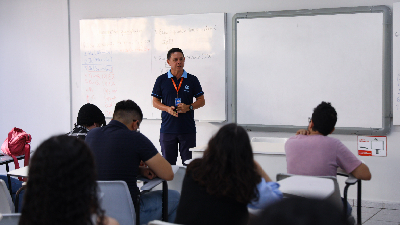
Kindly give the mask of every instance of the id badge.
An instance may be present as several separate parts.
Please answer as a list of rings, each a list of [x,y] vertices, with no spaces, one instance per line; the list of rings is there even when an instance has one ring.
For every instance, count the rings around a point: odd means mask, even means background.
[[[175,107],[179,106],[177,105],[181,103],[181,98],[175,98]]]

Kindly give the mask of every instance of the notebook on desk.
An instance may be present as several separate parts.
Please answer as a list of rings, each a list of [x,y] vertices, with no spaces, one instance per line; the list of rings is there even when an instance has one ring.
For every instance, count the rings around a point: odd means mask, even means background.
[[[138,180],[143,181],[144,185],[140,187],[140,191],[149,191],[156,186],[164,181],[163,179],[156,177],[158,178],[151,179],[151,180],[141,176],[138,176]],[[174,174],[178,171],[179,167],[180,166],[173,165],[171,166]]]

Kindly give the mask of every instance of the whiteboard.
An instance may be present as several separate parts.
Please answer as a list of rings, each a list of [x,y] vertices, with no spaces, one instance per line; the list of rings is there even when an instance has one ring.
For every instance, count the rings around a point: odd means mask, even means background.
[[[396,2],[398,3],[393,3],[393,125],[400,125],[400,2]]]
[[[331,102],[338,114],[338,121],[336,125],[336,130],[343,128],[344,133],[377,132],[383,131],[387,125],[391,107],[385,105],[390,96],[386,90],[390,82],[387,75],[387,53],[385,45],[387,39],[385,33],[387,17],[382,10],[371,13],[371,8],[364,6],[365,12],[358,7],[353,10],[351,8],[343,9],[310,10],[275,12],[259,13],[252,16],[248,14],[237,16],[235,21],[236,31],[236,120],[241,125],[280,128],[291,128],[296,129],[307,126],[314,108],[322,101]]]
[[[132,99],[140,106],[146,119],[161,119],[161,111],[153,107],[151,95],[156,78],[170,69],[166,57],[168,50],[174,47],[182,48],[186,59],[184,70],[198,77],[203,89],[206,102],[205,106],[195,111],[195,120],[218,121],[226,121],[226,96],[225,13],[215,13],[213,14],[201,14],[169,16],[80,20],[81,81],[82,102],[96,104],[107,117],[111,117],[116,103],[126,99]]]

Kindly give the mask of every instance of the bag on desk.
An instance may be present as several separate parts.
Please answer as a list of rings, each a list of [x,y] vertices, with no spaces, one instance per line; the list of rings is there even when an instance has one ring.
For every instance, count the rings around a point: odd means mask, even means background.
[[[26,132],[19,128],[14,127],[8,134],[8,136],[4,142],[1,147],[2,152],[7,155],[11,156],[14,160],[15,165],[15,169],[19,169],[19,164],[17,159],[16,156],[25,155],[24,162],[24,166],[28,166],[29,162],[30,154],[30,149],[31,135],[26,133]]]

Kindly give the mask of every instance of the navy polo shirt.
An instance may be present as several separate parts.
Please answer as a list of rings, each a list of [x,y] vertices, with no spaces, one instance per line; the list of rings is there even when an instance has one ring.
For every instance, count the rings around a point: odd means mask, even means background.
[[[108,125],[100,128],[95,128],[90,130],[87,135],[85,141],[93,153],[95,160],[98,177],[98,180],[122,180],[126,182],[130,191],[133,202],[136,203],[136,197],[139,192],[136,182],[139,171],[139,165],[141,160],[146,161],[155,156],[159,152],[148,138],[139,132],[129,130],[126,125],[116,120],[112,120]]]
[[[196,76],[192,75],[188,73],[184,70],[182,77],[178,80],[172,75],[170,71],[166,73],[161,75],[157,78],[151,95],[161,100],[162,103],[168,106],[175,106],[175,99],[177,96],[177,92],[175,88],[171,79],[172,78],[175,83],[177,88],[179,87],[180,79],[183,79],[181,87],[178,93],[179,97],[182,103],[189,105],[193,103],[193,99],[203,95],[204,93],[202,90],[200,83]],[[186,133],[196,133],[196,130],[194,118],[194,111],[189,111],[185,113],[179,113],[177,118],[164,111],[162,111],[162,122],[160,132],[165,133],[181,134]]]

